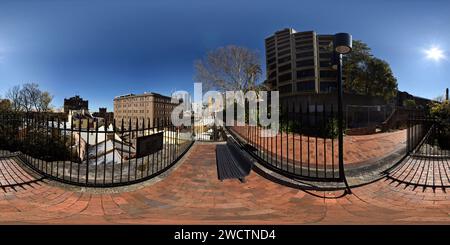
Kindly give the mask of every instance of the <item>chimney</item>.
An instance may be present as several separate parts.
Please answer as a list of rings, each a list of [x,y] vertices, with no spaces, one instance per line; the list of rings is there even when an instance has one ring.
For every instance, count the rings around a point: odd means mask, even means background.
[[[445,97],[448,102],[449,98],[449,88],[447,88],[446,91],[446,97]]]

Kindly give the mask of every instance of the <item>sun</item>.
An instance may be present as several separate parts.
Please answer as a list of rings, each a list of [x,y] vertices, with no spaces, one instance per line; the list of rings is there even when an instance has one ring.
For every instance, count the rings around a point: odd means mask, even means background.
[[[426,58],[429,59],[436,61],[438,61],[445,58],[444,51],[438,47],[432,47],[426,50],[425,49]]]

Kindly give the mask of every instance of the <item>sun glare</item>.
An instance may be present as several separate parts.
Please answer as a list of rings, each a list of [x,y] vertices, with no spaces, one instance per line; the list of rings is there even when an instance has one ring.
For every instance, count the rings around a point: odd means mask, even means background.
[[[444,51],[442,50],[438,47],[432,47],[426,50],[425,49],[426,58],[429,59],[436,61],[438,61],[445,58]]]

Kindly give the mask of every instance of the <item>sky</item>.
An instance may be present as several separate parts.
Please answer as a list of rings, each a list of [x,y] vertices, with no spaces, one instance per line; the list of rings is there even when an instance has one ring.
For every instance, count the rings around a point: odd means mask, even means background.
[[[385,60],[390,64],[400,89],[421,97],[434,98],[444,93],[446,87],[450,87],[450,1],[443,0],[425,1],[414,0],[338,1],[298,1],[193,0],[111,1],[89,0],[68,1],[44,0],[38,1],[0,0],[0,96],[4,97],[6,91],[14,85],[33,82],[54,95],[53,105],[57,108],[62,106],[64,98],[78,95],[89,100],[90,110],[96,111],[100,107],[106,107],[111,111],[114,96],[130,93],[156,92],[168,95],[177,90],[193,91],[194,61],[203,58],[208,51],[227,45],[239,45],[258,51],[264,68],[264,39],[280,29],[291,27],[298,31],[314,30],[319,34],[331,34],[339,32],[350,32],[354,38],[366,42],[372,49],[374,55]],[[441,60],[428,59],[425,51],[435,46],[444,53]]]

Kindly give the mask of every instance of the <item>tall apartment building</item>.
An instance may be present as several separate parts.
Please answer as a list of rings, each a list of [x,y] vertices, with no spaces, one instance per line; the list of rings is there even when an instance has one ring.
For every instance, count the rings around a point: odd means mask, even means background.
[[[173,103],[171,97],[165,96],[155,93],[145,93],[139,95],[131,94],[120,96],[114,98],[114,118],[116,121],[116,126],[121,126],[121,121],[124,120],[124,127],[128,129],[130,120],[131,120],[131,127],[136,128],[136,120],[138,120],[138,127],[142,127],[142,122],[145,121],[145,126],[146,128],[149,121],[151,127],[155,126],[155,123],[170,122],[171,113],[178,103]]]
[[[279,91],[281,100],[289,97],[301,95],[328,93],[337,89],[336,77],[337,73],[331,67],[332,49],[333,35],[318,35],[315,31],[297,32],[291,28],[286,28],[265,39],[266,61],[267,79],[266,83],[273,89]]]

